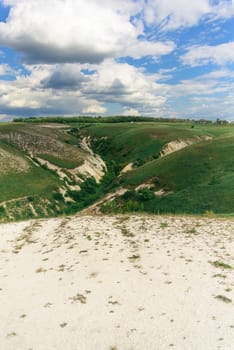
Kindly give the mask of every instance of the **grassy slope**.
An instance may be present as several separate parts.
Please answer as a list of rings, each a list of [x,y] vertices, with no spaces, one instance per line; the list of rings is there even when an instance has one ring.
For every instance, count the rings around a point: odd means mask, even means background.
[[[28,163],[29,167],[27,171],[22,171],[18,172],[12,170],[6,173],[0,174],[0,203],[4,201],[11,200],[17,198],[26,196],[41,195],[47,195],[53,191],[60,183],[57,177],[51,172],[35,165],[26,158],[24,153],[13,147],[0,141],[0,147],[6,150],[11,154],[16,156],[21,157]]]
[[[22,145],[16,143],[14,139],[6,139],[5,136],[14,133],[14,135],[22,135],[22,133],[26,133],[25,139],[32,134],[35,134],[35,130],[31,130],[31,126],[22,124],[5,123],[0,125],[0,136],[3,135],[0,139],[0,147],[13,156],[16,156],[28,164],[28,169],[24,171],[20,171],[11,169],[6,172],[0,173],[0,206],[2,207],[1,203],[13,200],[16,200],[15,204],[10,202],[7,203],[7,211],[9,211],[12,218],[18,219],[31,217],[33,214],[28,208],[29,203],[32,203],[38,216],[45,216],[47,211],[49,215],[56,215],[56,212],[59,211],[58,206],[62,207],[59,203],[55,203],[53,196],[53,193],[58,191],[58,188],[62,186],[63,184],[55,173],[43,167],[37,166],[27,158],[27,151],[23,149]],[[48,136],[48,130],[39,129],[43,137]],[[71,163],[71,160],[65,158],[60,160],[66,165]],[[51,132],[52,136],[52,143],[57,137],[53,131]],[[80,164],[80,159],[74,164],[75,165]],[[53,209],[46,207],[50,204],[53,208]],[[46,210],[45,212],[42,206],[45,206]],[[37,144],[31,145],[36,148]],[[48,150],[46,143],[44,147]],[[26,198],[31,198],[29,202]],[[3,211],[3,216],[5,215]]]
[[[234,213],[234,126],[196,125],[192,128],[190,123],[148,123],[106,123],[83,125],[70,125],[74,130],[73,135],[60,129],[50,129],[35,125],[20,123],[8,123],[0,124],[0,135],[15,132],[19,133],[26,132],[52,138],[51,150],[45,145],[46,152],[44,158],[65,168],[72,168],[80,164],[84,158],[82,151],[78,148],[79,142],[78,136],[91,135],[93,148],[108,162],[114,162],[119,170],[132,161],[139,166],[128,173],[114,179],[115,186],[122,186],[133,189],[138,185],[154,178],[160,179],[154,189],[165,188],[174,192],[163,198],[155,197],[144,202],[144,210],[150,212],[204,213],[207,209],[219,213]],[[37,166],[30,162],[30,169],[25,173],[11,173],[0,176],[0,202],[26,196],[44,197],[53,202],[52,192],[62,184],[56,175],[52,172]],[[213,141],[202,141],[162,158],[158,158],[160,151],[165,144],[173,140],[186,139],[203,135],[213,136]],[[1,142],[11,152],[25,158],[25,152],[15,144],[2,138]],[[58,157],[52,145],[59,140],[64,146],[64,153]],[[125,199],[121,198],[116,205],[123,207],[123,211],[127,210]],[[40,156],[44,149],[40,144]],[[54,208],[50,215],[57,214]]]
[[[80,148],[76,147],[79,143],[72,136],[67,133],[61,128],[56,128],[56,124],[51,127],[45,127],[40,125],[27,123],[4,123],[0,125],[0,137],[6,135],[15,135],[21,136],[25,140],[28,147],[32,149],[34,154],[58,166],[66,168],[74,168],[82,164],[85,156],[84,152]],[[22,146],[18,144],[14,141],[14,137],[6,142],[22,150]]]
[[[129,162],[139,159],[146,161],[158,157],[160,151],[165,143],[181,138],[189,138],[196,136],[206,135],[207,131],[200,128],[191,129],[191,124],[185,123],[165,123],[161,124],[153,123],[130,123],[126,124],[122,123],[117,124],[100,124],[92,125],[87,128],[89,134],[94,138],[108,137],[108,140],[101,140],[101,142],[96,142],[100,150],[103,151],[105,142],[107,146],[103,153],[107,159],[114,159],[116,156],[119,162],[126,164]]]
[[[0,203],[9,200],[26,196],[32,196],[45,195],[47,198],[60,184],[57,177],[50,172],[43,169],[32,166],[27,173],[20,173],[16,174],[12,173],[0,177]]]
[[[89,133],[94,137],[108,136],[111,141],[106,152],[108,157],[112,157],[123,165],[138,158],[142,158],[146,163],[121,177],[121,185],[132,188],[155,177],[160,178],[160,185],[175,192],[163,198],[156,198],[145,203],[145,210],[153,212],[203,213],[210,210],[219,213],[234,213],[234,126],[209,126],[197,125],[193,129],[189,123],[173,124],[133,124],[125,125],[97,125],[89,127]],[[213,141],[203,141],[160,159],[152,159],[157,155],[164,144],[170,141],[178,139],[183,139],[200,135],[208,135],[213,137]]]

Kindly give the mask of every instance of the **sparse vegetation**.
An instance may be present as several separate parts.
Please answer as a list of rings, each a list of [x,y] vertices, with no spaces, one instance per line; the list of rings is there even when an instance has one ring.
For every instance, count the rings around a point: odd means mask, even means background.
[[[232,269],[232,266],[226,263],[219,261],[215,261],[210,263],[212,264],[212,265],[219,268],[228,269]]]
[[[134,254],[128,258],[130,262],[134,262],[140,259],[140,255],[138,254]]]
[[[73,302],[77,302],[78,301],[82,304],[86,304],[87,300],[86,296],[82,295],[84,294],[77,293],[76,295],[71,298],[70,298]]]
[[[217,295],[215,298],[220,300],[226,303],[232,303],[232,300],[229,298],[225,296],[221,295]]]

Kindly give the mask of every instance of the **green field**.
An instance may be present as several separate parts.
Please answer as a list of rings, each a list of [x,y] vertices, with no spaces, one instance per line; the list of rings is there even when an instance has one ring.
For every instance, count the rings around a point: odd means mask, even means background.
[[[137,167],[117,180],[119,184],[132,190],[138,185],[152,181],[154,190],[165,189],[171,193],[160,198],[156,196],[148,201],[141,201],[137,195],[132,194],[130,202],[139,202],[144,205],[143,211],[158,213],[179,213],[202,214],[208,211],[212,211],[216,213],[234,213],[234,126],[196,125],[192,127],[191,123],[166,123],[162,124],[150,123],[135,123],[126,125],[99,125],[91,126],[87,129],[94,139],[109,137],[105,140],[93,142],[99,152],[108,159],[112,159],[123,166],[130,162],[136,162]],[[196,143],[162,158],[158,157],[162,146],[173,140],[193,138],[197,136],[209,136],[213,139]],[[130,209],[125,198],[120,198],[115,201],[117,206],[105,209],[123,212]],[[134,210],[142,210],[142,205],[135,204]]]
[[[99,209],[105,213],[116,212],[120,213],[133,212],[195,214],[234,215],[234,124],[219,125],[210,123],[155,121],[138,121],[119,122],[121,119],[113,119],[111,123],[98,118],[93,122],[83,119],[61,124],[45,120],[29,122],[0,123],[0,220],[5,221],[30,217],[55,216],[65,213],[76,212],[105,197],[107,193],[123,189],[127,192],[110,202],[104,200]],[[93,151],[105,161],[107,168],[105,175],[99,184],[87,179],[89,175],[80,174],[80,180],[73,175],[73,170],[84,163],[90,156],[81,146],[81,141],[85,137]],[[172,142],[187,142],[186,146],[162,157],[162,150]],[[131,164],[130,171],[124,173],[120,172],[125,166]],[[60,168],[64,175],[63,177],[53,169],[54,165]],[[40,163],[40,158],[48,162],[49,167]],[[81,185],[81,190],[73,189],[73,185]]]

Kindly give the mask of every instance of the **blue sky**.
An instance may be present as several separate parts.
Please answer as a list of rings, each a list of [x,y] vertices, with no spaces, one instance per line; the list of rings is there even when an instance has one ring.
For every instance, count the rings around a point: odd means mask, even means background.
[[[193,3],[183,0],[76,0],[0,0],[0,120],[9,120],[16,116],[69,115],[140,115],[173,118],[215,119],[220,118],[234,121],[234,4],[232,0],[197,0]]]

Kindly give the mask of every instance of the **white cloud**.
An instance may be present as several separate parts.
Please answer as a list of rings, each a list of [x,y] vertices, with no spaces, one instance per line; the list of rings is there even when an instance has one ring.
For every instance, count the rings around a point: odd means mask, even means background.
[[[200,0],[192,1],[188,2],[187,0],[149,0],[145,10],[145,17],[147,22],[151,24],[156,23],[161,24],[164,29],[170,30],[178,28],[182,26],[191,26],[197,24],[201,18],[203,16],[211,12],[212,10],[208,0]]]
[[[175,49],[175,45],[173,42],[169,41],[162,42],[142,41],[136,40],[131,42],[130,42],[127,47],[122,50],[121,55],[122,56],[130,56],[137,59],[142,57],[145,56],[152,56],[156,58],[170,53]]]
[[[101,6],[99,1],[95,0],[52,0],[48,1],[40,0],[5,0],[4,3],[12,6],[6,23],[0,22],[0,44],[10,46],[22,53],[24,61],[30,63],[66,63],[64,62],[96,63],[100,62],[109,57],[131,56],[136,58],[148,55],[158,56],[166,54],[172,51],[175,46],[171,43],[166,43],[143,40],[138,40],[138,36],[145,33],[143,23],[140,19],[131,22],[132,16],[143,10],[143,1],[125,0],[102,1]]]
[[[211,119],[215,119],[218,117],[230,120],[234,120],[234,103],[232,99],[234,95],[234,72],[226,69],[227,70],[219,70],[198,76],[192,79],[184,80],[174,85],[168,86],[168,91],[165,90],[165,97],[166,95],[168,105],[170,105],[173,110],[178,112],[178,117],[187,117],[199,119],[200,118]]]
[[[94,115],[95,114],[99,114],[103,115],[107,110],[105,107],[101,106],[97,103],[95,104],[94,104],[84,107],[81,112],[83,114],[90,114]]]
[[[7,64],[0,64],[0,75],[14,75],[15,73],[15,71]]]
[[[118,113],[125,115],[149,115],[165,117],[193,117],[216,118],[222,116],[227,119],[233,120],[234,110],[234,90],[232,82],[234,81],[234,73],[226,69],[214,71],[192,79],[185,80],[173,85],[157,82],[161,80],[160,74],[148,74],[141,68],[137,68],[124,63],[118,63],[110,59],[98,65],[60,64],[55,66],[47,65],[26,66],[32,71],[30,76],[18,75],[16,81],[0,81],[0,108],[2,115],[68,115],[89,114],[106,115],[111,114],[110,105],[118,105]],[[82,71],[85,67],[94,71],[91,75],[85,75]],[[60,71],[61,76],[57,75]],[[69,79],[72,75],[73,80]],[[163,71],[160,73],[168,73]]]
[[[48,65],[40,65],[26,66],[32,71],[29,76],[18,75],[16,80],[10,82],[0,81],[0,103],[1,109],[19,109],[23,115],[26,110],[32,114],[40,110],[45,113],[70,114],[78,113],[85,114],[101,114],[108,113],[106,105],[111,103],[119,105],[123,112],[130,111],[134,113],[147,114],[154,114],[165,104],[166,98],[162,94],[163,90],[163,86],[155,82],[157,75],[152,74],[148,74],[141,69],[124,63],[118,63],[110,59],[98,65],[89,65],[93,70],[93,74],[89,75],[85,75],[82,71],[85,66],[78,64],[62,64],[54,66]]]
[[[139,116],[140,114],[138,110],[134,108],[127,108],[125,107],[123,111],[122,115],[129,116]]]
[[[228,18],[234,15],[234,5],[232,1],[226,0],[219,0],[215,1],[207,0],[198,0],[194,1],[182,0],[148,0],[145,9],[145,19],[148,24],[159,24],[163,30],[172,30],[177,29],[181,27],[190,27],[199,23],[199,21],[203,19],[216,20],[222,18]]]
[[[215,8],[215,18],[222,18],[226,19],[232,17],[234,14],[234,4],[233,0],[219,0],[218,3]]]
[[[142,68],[137,68],[126,63],[118,63],[113,60],[107,60],[97,67],[96,73],[91,77],[91,81],[87,84],[83,90],[83,93],[88,96],[94,96],[98,100],[106,103],[110,102],[114,103],[118,103],[124,107],[137,109],[141,113],[148,113],[149,111],[153,114],[158,107],[164,104],[166,99],[161,95],[162,85],[155,83],[156,75],[152,74],[146,74]]]
[[[224,43],[219,45],[213,46],[206,45],[204,46],[193,46],[188,48],[186,54],[183,55],[181,59],[183,63],[192,66],[207,65],[205,64],[213,63],[219,65],[224,65],[229,64],[234,62],[234,42],[227,42],[229,43]]]
[[[4,64],[0,64],[0,75],[2,75],[6,74],[7,67],[8,66]]]
[[[223,109],[228,116],[234,115],[233,94],[233,73],[224,68],[193,79],[183,80],[176,84],[166,84],[172,79],[176,68],[175,80],[180,72],[186,77],[188,67],[177,66],[178,55],[173,56],[175,68],[167,69],[160,69],[159,57],[171,53],[176,48],[174,43],[168,40],[166,31],[173,31],[185,27],[196,25],[202,20],[211,21],[234,16],[234,1],[224,0],[198,0],[189,3],[185,0],[50,0],[4,0],[4,3],[11,6],[10,16],[5,23],[0,22],[0,44],[11,47],[22,54],[24,67],[28,70],[28,74],[13,70],[5,64],[0,64],[0,75],[8,74],[17,76],[12,82],[0,80],[0,109],[2,114],[35,115],[46,115],[109,114],[112,110],[125,115],[155,115],[165,117],[177,117],[184,116],[183,112],[189,116],[198,113],[199,116],[205,112],[204,117],[214,115]],[[227,42],[216,46],[204,45],[189,46],[181,59],[184,65],[196,66],[211,63],[223,66],[233,62],[234,42]],[[151,56],[151,60],[144,60],[140,69],[117,59],[127,56],[137,59],[146,56]],[[211,27],[221,35],[221,20]],[[163,41],[151,40],[157,36],[167,38]],[[158,70],[154,73],[147,73],[147,68]],[[191,37],[197,43],[205,39]],[[168,61],[160,67],[167,67]],[[6,56],[3,61],[7,62]]]

